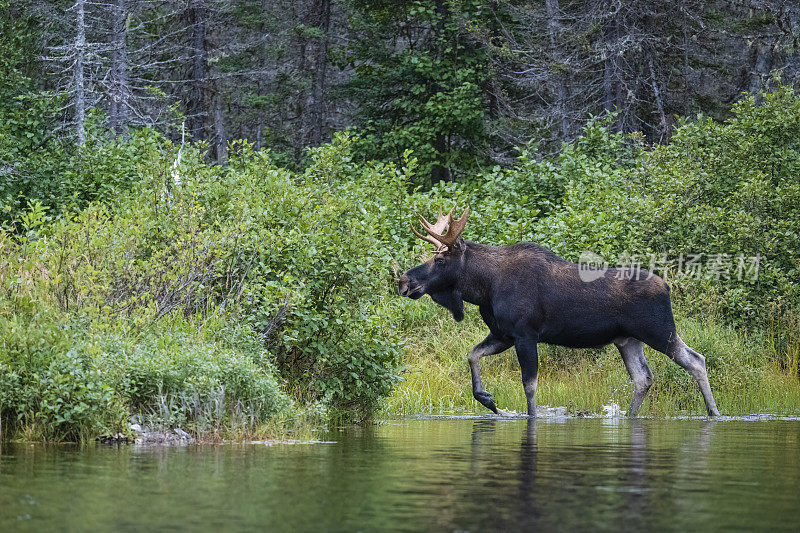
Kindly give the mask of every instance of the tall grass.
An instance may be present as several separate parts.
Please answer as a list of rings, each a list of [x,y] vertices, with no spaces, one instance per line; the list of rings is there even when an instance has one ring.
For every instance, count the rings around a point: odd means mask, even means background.
[[[800,345],[796,318],[790,317],[775,321],[770,328],[747,331],[735,329],[712,317],[703,318],[676,316],[680,333],[685,342],[706,356],[712,388],[723,415],[772,414],[800,414],[800,382],[798,378],[798,349]],[[383,416],[402,416],[420,413],[481,412],[485,410],[472,396],[470,373],[466,355],[488,332],[475,310],[469,311],[463,323],[456,323],[442,310],[436,311],[435,304],[422,300],[416,320],[406,325],[413,330],[407,346],[403,378],[383,406]],[[634,389],[616,348],[612,346],[591,350],[572,350],[553,346],[539,345],[540,367],[537,396],[538,405],[563,406],[572,412],[600,413],[605,405],[615,403],[626,409]],[[704,415],[705,408],[697,385],[689,374],[663,354],[646,347],[646,357],[655,376],[655,381],[640,411],[640,416]],[[513,349],[481,360],[483,386],[493,395],[500,409],[524,412],[526,404],[515,354]]]

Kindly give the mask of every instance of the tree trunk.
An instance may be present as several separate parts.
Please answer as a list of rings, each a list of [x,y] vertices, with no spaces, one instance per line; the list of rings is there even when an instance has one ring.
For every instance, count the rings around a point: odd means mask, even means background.
[[[615,10],[612,16],[605,21],[604,28],[604,46],[605,50],[604,71],[604,108],[607,113],[613,112],[622,113],[621,74],[619,53],[620,25],[620,6],[614,6],[614,2],[610,2],[609,11]],[[620,130],[621,120],[619,114],[615,122],[615,129]]]
[[[77,0],[75,6],[77,19],[76,22],[76,37],[75,48],[76,52],[75,63],[75,83],[74,101],[76,132],[76,138],[79,146],[85,146],[85,131],[84,127],[86,103],[85,86],[86,35],[85,20],[85,4],[84,0]]]
[[[606,56],[604,60],[603,80],[604,82],[604,108],[606,112],[614,112],[616,105],[615,82],[616,75],[615,68],[615,59],[613,56],[614,52],[612,47],[613,37],[613,30],[606,29]]]
[[[213,114],[214,132],[215,151],[216,161],[220,164],[226,164],[228,160],[228,143],[225,124],[225,119],[223,111],[223,98],[219,81],[217,83],[214,98]]]
[[[263,147],[263,137],[265,126],[264,113],[266,112],[261,108],[256,108],[257,117],[256,120],[256,143],[255,145],[257,150],[261,150]],[[260,78],[257,83],[257,95],[262,96],[264,92],[262,86],[262,81]]]
[[[561,40],[562,28],[559,21],[560,13],[559,0],[545,0],[548,23],[548,30],[550,42],[550,46],[553,62],[561,68],[562,64],[562,59],[559,48]],[[568,141],[570,137],[569,126],[569,121],[567,115],[567,86],[565,73],[560,70],[553,73],[556,78],[557,92],[557,103],[556,103],[558,118],[560,122],[562,135],[563,140]]]
[[[447,0],[435,0],[435,9],[437,16],[437,21],[435,27],[435,54],[437,59],[441,59],[442,56],[441,43],[450,14]],[[452,181],[451,169],[439,163],[435,163],[431,169],[431,183],[435,184],[441,181]],[[449,144],[446,133],[442,132],[437,134],[432,145],[440,159],[449,151]],[[434,80],[433,86],[435,92],[441,91],[442,87]]]
[[[112,41],[113,47],[112,55],[109,127],[117,133],[127,134],[130,89],[129,82],[127,44],[127,31],[129,7],[128,0],[114,0]]]
[[[437,163],[431,167],[431,180],[432,186],[441,181],[448,182],[452,180],[452,176],[450,168],[441,164]],[[441,155],[446,153],[449,149],[447,138],[444,134],[439,134],[433,142],[433,146],[437,153]]]
[[[648,63],[654,98],[659,116],[660,121],[659,134],[659,143],[664,142],[667,138],[669,131],[669,127],[663,104],[663,100],[659,86],[654,66],[652,57],[650,57]]]
[[[683,113],[687,116],[689,116],[691,111],[690,102],[689,73],[690,68],[689,61],[689,51],[690,46],[688,12],[687,0],[683,0],[682,5],[683,25],[682,29],[683,37],[683,70],[682,74],[683,82]]]
[[[190,14],[193,27],[192,52],[192,62],[189,99],[187,103],[187,119],[192,140],[196,142],[205,139],[204,131],[205,117],[205,102],[207,79],[207,70],[206,27],[207,10],[205,4],[205,0],[194,0],[191,5]]]
[[[316,66],[312,88],[310,111],[309,140],[311,145],[317,146],[323,142],[327,133],[327,128],[325,122],[325,84],[327,73],[329,35],[331,12],[330,0],[319,0],[319,28],[322,34],[318,44],[316,58]]]
[[[298,92],[296,103],[295,114],[292,120],[296,131],[292,139],[293,145],[293,155],[295,162],[299,163],[302,159],[305,142],[308,133],[304,131],[306,124],[305,115],[308,108],[308,91],[303,87]],[[301,37],[298,46],[299,65],[298,69],[300,73],[306,73],[308,70],[306,52],[306,44],[305,37]]]
[[[761,102],[761,96],[760,92],[764,87],[764,81],[770,72],[772,61],[772,51],[771,47],[760,39],[756,39],[752,46],[751,63],[752,66],[749,75],[749,83],[747,89],[750,94],[752,94],[757,102]]]

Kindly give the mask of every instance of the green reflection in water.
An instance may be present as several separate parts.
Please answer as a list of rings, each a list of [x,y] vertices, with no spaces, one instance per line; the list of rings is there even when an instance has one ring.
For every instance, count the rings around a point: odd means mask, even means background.
[[[487,418],[392,421],[365,428],[350,428],[325,435],[333,444],[204,446],[181,448],[93,447],[5,445],[0,456],[0,531],[87,530],[317,530],[462,530],[479,531],[505,529],[680,530],[727,531],[732,529],[797,531],[800,526],[800,421],[609,420],[595,419],[496,420]]]

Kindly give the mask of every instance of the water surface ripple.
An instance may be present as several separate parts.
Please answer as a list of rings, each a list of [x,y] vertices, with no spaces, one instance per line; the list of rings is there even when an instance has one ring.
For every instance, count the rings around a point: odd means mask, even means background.
[[[420,417],[334,431],[319,437],[328,443],[266,446],[262,444],[173,447],[4,445],[0,454],[0,531],[168,530],[315,531],[486,531],[490,530],[695,531],[800,531],[800,419],[695,420],[640,420],[552,417],[530,423],[522,418],[460,417]]]

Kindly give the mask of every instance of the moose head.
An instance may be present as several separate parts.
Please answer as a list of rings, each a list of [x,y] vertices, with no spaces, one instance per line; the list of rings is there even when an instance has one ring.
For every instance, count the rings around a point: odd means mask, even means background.
[[[465,227],[470,207],[466,208],[460,218],[454,219],[452,215],[455,206],[445,215],[440,207],[437,221],[433,225],[420,215],[420,224],[426,235],[420,234],[412,223],[411,228],[416,236],[434,246],[433,258],[405,273],[399,278],[399,294],[416,300],[427,293],[437,303],[450,310],[456,321],[463,321],[463,299],[458,286],[459,277],[464,264],[464,242],[461,235]]]

